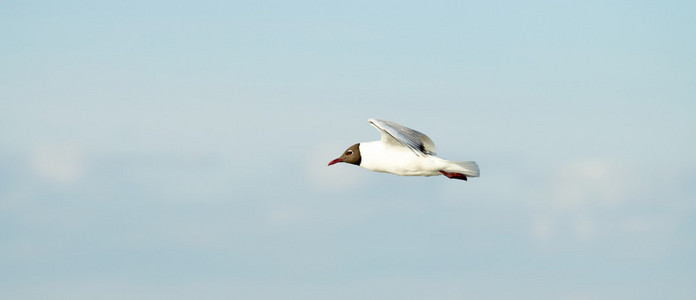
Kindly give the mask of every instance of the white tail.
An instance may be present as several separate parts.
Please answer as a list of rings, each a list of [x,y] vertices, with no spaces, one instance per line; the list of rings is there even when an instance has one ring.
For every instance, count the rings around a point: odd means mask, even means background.
[[[451,172],[460,173],[470,177],[478,177],[480,173],[478,165],[473,161],[459,161],[461,162],[448,161],[450,164],[446,171]]]

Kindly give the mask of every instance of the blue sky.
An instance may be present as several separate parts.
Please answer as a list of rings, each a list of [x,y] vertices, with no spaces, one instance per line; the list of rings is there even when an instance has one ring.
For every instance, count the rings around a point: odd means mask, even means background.
[[[696,117],[695,5],[689,1],[635,2],[610,1],[554,2],[343,2],[91,1],[11,1],[0,4],[0,229],[0,298],[7,299],[572,299],[693,299],[696,295],[696,202]],[[438,177],[404,177],[370,172],[350,165],[325,165],[353,143],[378,139],[379,135],[365,120],[386,118],[429,134],[443,158],[478,161],[482,177],[465,182]]]

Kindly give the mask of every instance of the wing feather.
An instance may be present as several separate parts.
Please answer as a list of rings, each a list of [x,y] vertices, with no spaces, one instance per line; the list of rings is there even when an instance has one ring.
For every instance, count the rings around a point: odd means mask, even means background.
[[[397,124],[393,122],[379,119],[370,119],[367,121],[381,132],[381,141],[388,144],[395,144],[399,146],[405,146],[419,155],[435,155],[435,146],[432,140],[426,135],[422,133],[404,126]]]

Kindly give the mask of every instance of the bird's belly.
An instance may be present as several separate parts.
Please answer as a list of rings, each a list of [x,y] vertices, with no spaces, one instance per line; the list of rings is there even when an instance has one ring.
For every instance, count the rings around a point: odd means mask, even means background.
[[[405,176],[427,176],[442,175],[439,171],[440,167],[436,157],[428,156],[418,156],[410,152],[404,153],[396,152],[389,155],[385,155],[371,159],[363,159],[361,166],[369,170],[390,173]]]

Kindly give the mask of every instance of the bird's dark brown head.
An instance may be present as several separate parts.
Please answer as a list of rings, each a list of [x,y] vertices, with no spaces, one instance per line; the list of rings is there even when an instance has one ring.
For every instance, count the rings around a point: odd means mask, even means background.
[[[352,164],[356,165],[360,165],[361,161],[361,156],[359,148],[360,143],[353,145],[346,150],[340,157],[331,161],[328,165],[332,165],[336,163],[343,162]]]

